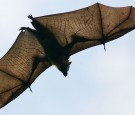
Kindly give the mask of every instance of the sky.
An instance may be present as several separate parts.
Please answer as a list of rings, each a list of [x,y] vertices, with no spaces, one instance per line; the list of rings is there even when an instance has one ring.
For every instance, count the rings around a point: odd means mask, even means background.
[[[40,75],[32,85],[31,87],[33,92],[28,89],[17,98],[6,106],[0,109],[0,115],[55,115],[119,115],[135,115],[135,70],[134,72],[135,64],[135,31],[132,31],[119,39],[106,44],[107,51],[104,51],[103,46],[99,46],[88,49],[71,57],[72,64],[69,71],[68,77],[65,78],[55,67],[51,67]],[[30,20],[26,17],[30,14],[36,17],[39,16],[59,13],[71,11],[83,8],[91,5],[97,2],[107,5],[112,6],[129,6],[131,5],[135,7],[135,0],[97,0],[99,1],[91,0],[11,0],[0,0],[0,47],[0,57],[2,57],[10,48],[16,39],[16,38],[19,33],[19,28],[23,26],[27,26],[31,27]]]

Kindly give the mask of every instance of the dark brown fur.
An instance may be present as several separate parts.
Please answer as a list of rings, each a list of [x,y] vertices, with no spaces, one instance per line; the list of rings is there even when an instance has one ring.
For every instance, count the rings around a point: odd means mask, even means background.
[[[69,69],[69,67],[71,63],[70,61],[69,63],[69,55],[66,54],[68,54],[66,50],[65,52],[65,48],[64,48],[60,45],[51,31],[47,28],[41,24],[35,19],[30,15],[30,16],[27,17],[31,19],[32,19],[32,24],[36,30],[35,30],[28,28],[23,27],[20,29],[27,29],[33,33],[38,39],[38,40],[42,45],[46,53],[46,57],[45,57],[51,64],[56,66],[63,74],[65,76],[67,76],[67,73]]]

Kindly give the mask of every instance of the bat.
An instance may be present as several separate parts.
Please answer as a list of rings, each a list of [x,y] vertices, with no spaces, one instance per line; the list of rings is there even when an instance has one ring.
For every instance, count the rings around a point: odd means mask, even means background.
[[[64,13],[45,16],[36,17],[32,17],[32,15],[27,16],[33,21],[31,22],[35,30],[28,27],[21,27],[21,31],[18,36],[15,42],[8,52],[0,59],[0,108],[6,105],[14,99],[16,98],[24,91],[28,88],[32,91],[30,86],[40,74],[52,65],[55,65],[58,70],[65,76],[67,76],[71,61],[69,60],[70,56],[88,48],[98,45],[103,44],[105,50],[105,43],[114,40],[135,29],[135,8],[131,6],[125,7],[112,7],[100,4],[101,3],[97,3],[93,5],[85,8],[70,12]]]

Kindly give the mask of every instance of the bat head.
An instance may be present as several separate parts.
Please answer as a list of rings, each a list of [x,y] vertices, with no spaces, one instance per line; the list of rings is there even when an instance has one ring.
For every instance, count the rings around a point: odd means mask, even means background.
[[[64,76],[67,76],[68,75],[68,71],[71,63],[68,59],[67,62],[63,64],[60,66],[58,66],[58,69],[62,72]]]

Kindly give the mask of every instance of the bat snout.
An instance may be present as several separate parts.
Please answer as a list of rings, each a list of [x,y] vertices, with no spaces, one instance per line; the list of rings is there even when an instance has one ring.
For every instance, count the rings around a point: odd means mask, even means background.
[[[65,77],[67,77],[68,73],[69,72],[62,72]]]
[[[65,77],[68,75],[69,65],[65,65],[67,66],[62,66],[58,68],[63,74]]]

